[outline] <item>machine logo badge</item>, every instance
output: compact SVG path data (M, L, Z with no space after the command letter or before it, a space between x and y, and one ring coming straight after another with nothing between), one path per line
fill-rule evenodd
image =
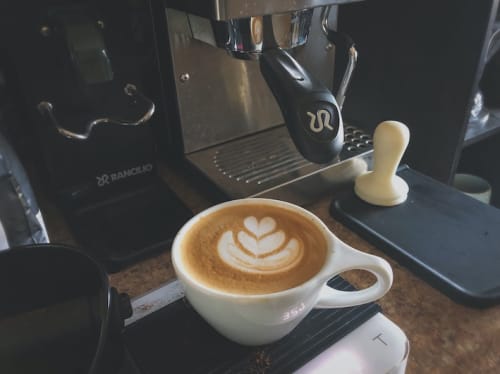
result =
M105 185L110 184L110 178L108 174L104 174L101 176L97 176L97 184L100 188L101 187Z
M310 112L305 113L310 117L310 122L309 126L312 132L318 133L322 131L325 127L332 131L334 130L330 123L331 117L330 112L324 109L320 109L314 114Z
M150 163L141 165L127 169L107 174L104 174L100 176L96 176L96 179L98 187L102 187L125 178L136 176L151 172L153 169L153 165Z

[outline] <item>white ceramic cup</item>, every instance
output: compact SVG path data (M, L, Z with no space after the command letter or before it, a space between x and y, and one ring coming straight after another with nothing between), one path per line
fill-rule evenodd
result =
M454 175L453 185L454 187L464 193L484 203L489 204L491 199L491 192L492 194L491 186L486 180L476 175L458 173Z
M283 201L255 198L249 198L222 203L212 207L196 215L184 225L175 237L172 248L172 260L175 271L179 280L184 287L187 299L197 312L214 328L221 334L231 340L244 345L258 345L270 343L283 337L293 330L306 315L314 308L334 308L354 306L374 301L382 297L390 289L393 279L392 270L388 262L379 257L364 253L349 246L336 237L319 218L303 208ZM329 249L323 266L317 274L301 285L278 292L257 295L235 294L214 289L194 279L186 269L181 256L183 238L200 219L219 210L236 205L253 205L260 205L264 204L283 208L302 216L316 225L324 235ZM368 271L377 277L375 283L368 288L353 292L336 290L326 285L327 281L338 274L353 269L360 269Z

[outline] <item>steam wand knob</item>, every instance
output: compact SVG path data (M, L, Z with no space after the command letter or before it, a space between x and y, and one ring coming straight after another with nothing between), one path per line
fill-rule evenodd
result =
M355 181L354 191L359 198L371 204L381 206L393 206L403 203L407 198L409 188L406 182L400 177L396 175L396 171L399 164L409 142L410 133L408 127L401 122L393 121L384 121L377 126L375 130L373 139L374 147L373 157L374 161L373 171L367 172L357 177Z

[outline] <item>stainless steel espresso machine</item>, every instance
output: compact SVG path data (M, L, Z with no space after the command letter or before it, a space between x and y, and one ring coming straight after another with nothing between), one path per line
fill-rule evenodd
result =
M340 0L260 1L235 0L187 1L168 0L157 16L160 55L167 59L161 64L172 68L163 74L169 104L170 131L168 148L176 150L178 156L230 199L252 196L273 197L303 204L332 189L332 185L349 181L366 170L372 148L371 137L342 120L340 111L357 57L357 51L349 37L335 31L338 5L349 1ZM345 61L343 70L336 97L332 93L336 61ZM164 24L158 21L165 13Z

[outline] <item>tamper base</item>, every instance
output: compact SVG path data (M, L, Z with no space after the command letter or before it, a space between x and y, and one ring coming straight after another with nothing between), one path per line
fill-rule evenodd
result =
M363 200L371 204L381 206L392 206L400 204L406 201L409 189L408 184L401 178L397 176L393 177L389 183L377 183L375 178L373 178L373 172L369 172L358 177L355 182L354 190L357 196Z

